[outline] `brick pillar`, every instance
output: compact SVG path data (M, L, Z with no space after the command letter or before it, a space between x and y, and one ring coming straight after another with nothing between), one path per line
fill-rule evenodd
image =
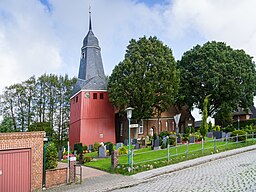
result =
M69 163L69 179L71 183L74 182L75 182L75 171L76 157L71 157Z
M113 150L111 154L111 164L112 170L114 170L118 164L118 150Z

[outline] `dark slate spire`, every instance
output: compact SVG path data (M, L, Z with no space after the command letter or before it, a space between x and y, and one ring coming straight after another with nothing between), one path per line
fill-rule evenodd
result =
M72 96L73 95L80 90L106 90L107 88L106 78L104 72L102 60L101 55L101 48L99 47L99 43L97 38L94 35L92 31L91 16L91 12L89 9L89 30L86 36L83 41L83 45L81 49L81 54L80 65L79 69L78 80L72 92Z
M92 29L91 18L91 7L89 5L89 31L93 30Z

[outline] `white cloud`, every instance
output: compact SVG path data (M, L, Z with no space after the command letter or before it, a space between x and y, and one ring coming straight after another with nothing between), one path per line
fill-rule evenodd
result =
M37 0L18 1L12 0L2 0L0 3L0 90L7 85L25 80L34 74L38 76L46 72L51 73L63 74L66 73L73 76L78 74L80 51L82 45L82 41L88 31L88 8L90 3L92 12L92 22L94 34L98 37L102 51L103 62L106 74L110 75L113 68L117 64L123 59L126 47L131 38L138 38L144 35L148 36L155 35L172 49L176 58L178 60L183 53L197 44L201 44L209 40L223 41L235 48L243 49L256 58L256 24L254 20L256 13L254 9L256 6L256 1L252 0L243 1L239 0L168 0L164 3L147 6L147 3L138 3L143 1L127 0L111 0L113 1L99 0L95 1L89 0L78 0L74 1L66 0L49 0L51 7L51 12Z

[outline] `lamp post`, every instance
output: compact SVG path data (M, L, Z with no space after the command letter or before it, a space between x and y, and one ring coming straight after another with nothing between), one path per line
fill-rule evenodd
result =
M237 120L238 122L238 131L240 129L240 125L239 127L240 122L240 118L239 115Z
M130 122L132 115L132 110L135 109L130 107L125 110L127 112L128 126L128 162L129 168L131 163L130 160L130 139L131 141L130 136Z

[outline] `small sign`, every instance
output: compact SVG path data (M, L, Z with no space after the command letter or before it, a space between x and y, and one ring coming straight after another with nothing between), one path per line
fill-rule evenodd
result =
M76 157L70 157L70 161L76 161Z
M104 135L102 134L100 134L100 138L103 138Z
M130 124L130 128L136 128L140 125L137 124Z

